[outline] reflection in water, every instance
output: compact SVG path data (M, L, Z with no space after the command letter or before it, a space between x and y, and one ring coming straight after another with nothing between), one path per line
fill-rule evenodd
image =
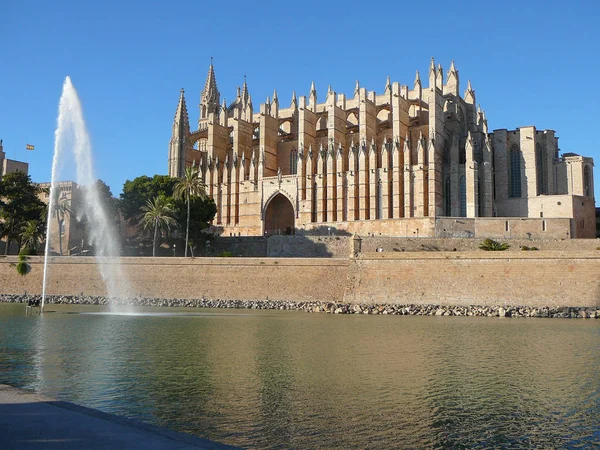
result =
M566 320L312 315L298 312L202 310L147 308L140 316L93 314L103 312L100 308L76 306L54 306L58 313L24 317L22 305L0 305L0 382L33 388L47 395L236 445L255 448L400 447L404 448L539 447L574 447L599 442L600 392L600 321Z

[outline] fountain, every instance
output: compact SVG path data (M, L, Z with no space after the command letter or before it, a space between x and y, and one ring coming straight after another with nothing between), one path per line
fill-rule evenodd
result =
M85 217L89 224L89 242L94 246L96 258L101 275L106 285L107 295L110 300L111 310L116 308L115 299L123 299L128 297L130 293L129 284L120 267L119 259L120 251L118 238L113 223L109 220L100 199L93 168L90 138L87 132L80 101L69 76L65 78L59 105L59 111L56 128L49 200L49 211L53 211L54 205L56 184L58 180L60 169L70 155L76 167L76 182L81 186L88 186L84 191L83 207L77 218ZM45 247L41 311L43 311L46 295L50 234L51 212L47 219L47 231Z

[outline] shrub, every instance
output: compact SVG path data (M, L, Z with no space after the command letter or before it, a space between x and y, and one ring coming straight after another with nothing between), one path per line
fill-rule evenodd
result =
M223 251L217 256L222 257L232 257L234 256L232 252L227 251Z
M28 274L31 270L31 266L25 261L20 261L16 266L16 270L19 275L24 276Z
M485 239L482 244L479 245L479 248L486 251L502 251L506 250L511 246L506 243L500 243L491 239Z

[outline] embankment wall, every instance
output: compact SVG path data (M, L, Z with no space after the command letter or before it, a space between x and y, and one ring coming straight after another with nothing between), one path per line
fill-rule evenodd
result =
M168 298L194 298L260 300L321 301L363 303L466 305L582 306L589 307L600 306L600 255L598 251L568 252L555 251L535 252L427 252L361 253L358 259L324 258L121 258L122 270L130 279L132 296ZM106 295L104 284L94 258L82 257L52 257L46 292L59 295ZM30 257L31 272L22 278L15 272L15 257L2 257L0 261L0 293L41 293L43 262L41 257Z

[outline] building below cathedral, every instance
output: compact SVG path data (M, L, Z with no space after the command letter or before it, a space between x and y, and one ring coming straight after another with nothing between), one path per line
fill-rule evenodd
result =
M324 102L318 103L314 82L307 97L293 95L289 107L281 108L276 91L255 113L246 81L231 104L221 100L212 63L201 96L198 129L191 131L183 89L177 107L169 149L169 176L181 177L187 167L196 165L218 210L213 226L224 235L254 235L310 233L324 228L335 232L415 237L568 238L595 238L595 214L592 159L573 153L559 154L558 139L553 130L537 130L534 126L489 131L485 112L476 103L475 93L469 81L462 97L459 92L459 75L453 62L447 73L431 59L426 87L417 71L412 89L388 78L382 93L368 90L357 83L352 95L337 94L329 86Z
M27 175L28 173L28 163L9 159L7 158L3 148L3 142L4 141L0 140L0 178L7 174L17 172L21 172Z

